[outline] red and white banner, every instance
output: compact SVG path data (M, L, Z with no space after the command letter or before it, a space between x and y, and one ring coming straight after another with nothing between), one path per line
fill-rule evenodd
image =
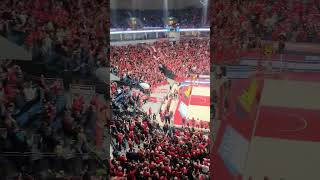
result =
M210 86L209 84L206 86L193 86L193 85L181 87L180 90L180 98L174 117L174 124L177 125L182 125L182 119L183 117L189 119L189 125L191 126L198 127L202 127L208 129L209 129L210 115ZM194 122L191 120L195 120Z
M275 79L270 78L258 80L255 84L252 80L246 79L232 81L230 93L224 93L230 95L227 102L231 102L224 113L216 139L216 141L211 152L212 168L211 179L216 180L224 179L228 180L239 179L245 180L249 179L264 179L265 176L271 179L291 179L295 180L304 179L312 179L312 177L318 177L318 170L312 162L319 162L320 158L317 155L320 149L320 121L318 121L320 114L320 94L318 93L320 89L320 85L317 81L320 76L314 75L310 76L300 73L287 73L279 78L279 76ZM282 169L285 171L278 171Z
M221 104L219 108L221 113L221 122L220 127L216 136L216 141L211 152L211 156L213 173L211 175L211 179L215 180L226 179L231 180L236 179L240 179L244 173L247 153L248 153L249 145L251 140L255 117L257 111L259 98L261 93L262 83L260 80L250 79L239 79L231 81L231 85L229 89L223 86L220 99Z

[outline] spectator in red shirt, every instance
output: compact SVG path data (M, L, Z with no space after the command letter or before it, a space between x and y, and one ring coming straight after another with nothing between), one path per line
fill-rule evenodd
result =
M77 112L82 112L84 103L83 97L78 94L76 94L73 101L73 110Z

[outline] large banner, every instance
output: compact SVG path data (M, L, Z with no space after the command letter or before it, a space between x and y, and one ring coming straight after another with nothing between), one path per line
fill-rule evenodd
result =
M180 95L179 100L177 107L177 110L175 111L174 120L174 124L177 125L182 125L182 118L185 118L189 120L189 125L201 128L209 129L210 115L210 86L208 85L206 86L190 85L188 86L184 86L180 87L179 92Z
M188 107L183 101L180 101L179 108L178 107L179 113L180 113L182 118L186 118L187 117L187 113Z
M219 130L216 136L216 140L211 153L213 174L210 174L213 180L227 179L225 180L241 179L245 171L246 160L253 131L254 124L259 102L261 90L263 84L262 81L255 79L235 79L230 81L232 83L221 85L223 86L221 94L219 108L221 112L221 118Z
M245 169L245 165L249 144L248 140L245 138L240 134L233 128L231 126L227 126L223 135L221 143L218 149L218 154L221 158L225 165L231 173L236 174L243 174Z

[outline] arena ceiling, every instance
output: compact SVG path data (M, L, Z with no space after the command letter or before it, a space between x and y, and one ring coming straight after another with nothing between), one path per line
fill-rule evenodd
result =
M119 0L111 0L110 3L110 8L113 9L144 9L146 10L151 9L149 10L156 9L165 9L166 5L164 4L167 4L167 9L182 9L190 7L196 8L195 7L201 8L205 2L207 0Z

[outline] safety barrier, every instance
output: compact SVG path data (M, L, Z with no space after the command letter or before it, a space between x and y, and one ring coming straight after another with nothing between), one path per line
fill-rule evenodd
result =
M118 41L129 41L154 40L161 39L165 38L170 39L170 35L171 33L172 32L167 29L151 29L147 30L138 30L118 31L111 31L110 34L110 39L111 43ZM183 28L174 33L178 33L180 38L187 37L191 37L189 36L196 37L200 37L198 38L205 37L209 37L210 35L210 28Z

